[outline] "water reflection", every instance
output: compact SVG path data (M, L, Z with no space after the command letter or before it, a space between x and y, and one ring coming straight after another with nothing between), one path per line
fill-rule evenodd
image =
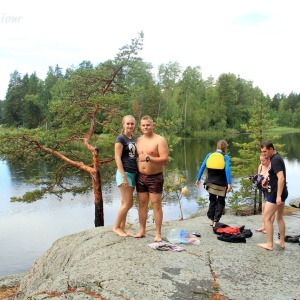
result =
M2 192L0 216L0 236L1 242L0 255L1 259L0 272L0 276L4 276L27 271L32 265L35 259L49 249L54 241L63 236L86 230L94 227L94 197L93 193L88 193L84 196L80 195L75 197L69 193L65 194L61 202L56 196L48 196L43 199L29 204L27 203L11 202L9 197L16 196L21 196L25 191L32 190L34 187L18 181L24 178L23 170L17 172L19 177L17 181L15 176L17 169L13 170L13 177L11 170L6 162L0 162L1 179L0 186ZM105 185L103 189L104 205L104 219L105 225L113 225L119 206L119 191L113 182ZM180 213L176 203L168 203L168 205L164 210L165 221L178 218ZM184 207L185 217L197 210L197 206L195 202L190 200L185 200ZM138 215L137 208L135 207L130 210L128 218L129 222L134 223L138 222ZM150 212L150 220L153 219Z
M192 191L192 198L196 195L200 197L206 197L206 192L202 190L196 192L192 189L201 164L205 156L211 151L215 151L217 140L216 141L201 139L185 139L176 147L174 152L172 155L175 159L166 167L170 169L177 168L180 170L185 170L187 181L188 179L188 185ZM281 137L274 145L279 144L284 145L282 151L285 153L283 157L286 165L287 173L287 181L289 189L289 195L287 202L292 199L300 197L300 189L297 178L297 174L299 174L300 166L300 149L299 147L300 133L283 134ZM247 135L240 135L228 140L229 146L229 155L232 157L238 157L239 153L238 152L239 148L235 146L233 142L242 143L247 141Z
M75 197L71 194L64 194L62 202L54 196L49 196L39 201L30 204L14 202L10 202L10 197L23 195L25 191L32 190L32 186L24 184L22 180L35 174L35 168L44 168L45 166L32 167L27 169L10 166L5 162L0 162L0 171L1 177L0 186L2 194L0 200L0 237L1 241L0 254L1 259L0 276L23 272L28 270L36 259L51 247L52 243L63 236L89 229L94 227L94 197L92 193ZM167 171L176 168L185 171L189 193L188 199L183 199L184 218L197 211L198 207L196 200L200 197L207 198L207 193L203 188L197 189L194 185L198 171L203 159L208 152L215 150L217 141L193 139L189 139L176 146L172 155L174 159L167 167ZM284 149L286 153L285 159L289 192L289 200L300 196L300 189L297 178L300 166L300 151L298 144L300 133L284 135L280 141L286 145ZM116 217L120 202L119 192L112 177L112 181L103 187L104 205L104 219L105 225L112 225ZM164 221L179 219L180 213L177 201L168 201L164 206ZM134 223L138 222L138 215L136 207L130 210L128 221ZM238 155L237 149L232 145L232 140L230 142L230 156ZM244 140L245 137L238 137Z

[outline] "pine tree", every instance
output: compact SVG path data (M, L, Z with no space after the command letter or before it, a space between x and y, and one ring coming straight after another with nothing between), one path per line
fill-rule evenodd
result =
M259 165L260 150L260 146L263 140L272 139L272 141L278 137L269 135L265 132L275 127L276 123L276 119L271 119L270 114L270 106L269 99L265 98L261 90L256 87L253 91L253 104L249 110L250 116L249 122L246 124L242 124L241 127L249 136L250 142L244 143L233 143L240 148L239 153L240 154L238 158L232 158L232 175L241 178L239 183L240 187L229 199L230 206L234 211L239 211L241 207L249 207L253 208L253 213L255 214L261 210L262 194L257 192L257 188L253 186L251 181L249 180L249 176L256 173Z

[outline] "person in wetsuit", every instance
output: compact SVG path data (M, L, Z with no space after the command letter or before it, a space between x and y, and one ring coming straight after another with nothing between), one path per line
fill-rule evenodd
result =
M199 170L196 182L196 186L199 187L201 182L201 178L203 174L205 169L207 169L207 177L205 181L206 185L212 184L217 186L224 187L224 194L223 196L215 194L212 189L209 189L209 206L207 214L208 218L211 220L210 225L214 227L221 217L223 213L225 206L225 202L226 192L230 192L232 188L231 181L230 161L230 157L226 153L228 146L227 142L224 140L220 140L217 144L217 148L215 152L207 154Z

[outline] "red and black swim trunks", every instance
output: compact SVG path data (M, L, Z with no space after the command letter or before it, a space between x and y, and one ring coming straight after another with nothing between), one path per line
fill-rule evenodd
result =
M145 175L140 173L138 173L136 181L136 188L137 192L147 192L155 194L162 194L163 190L163 186L164 180L163 173L153 174L149 175Z

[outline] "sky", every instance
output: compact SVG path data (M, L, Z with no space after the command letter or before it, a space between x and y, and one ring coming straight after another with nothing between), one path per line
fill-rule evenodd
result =
M60 66L64 73L67 68L76 67L84 60L92 62L94 66L109 59L113 59L121 47L131 43L132 39L137 38L139 32L144 31L144 46L140 54L144 61L153 64L155 74L159 65L177 61L182 68L200 66L203 79L207 79L210 75L216 79L223 73L232 73L248 81L252 81L254 86L258 86L265 95L272 97L278 93L287 95L292 92L300 93L299 71L300 67L300 45L299 40L300 22L298 6L299 0L150 0L87 0L83 1L55 0L2 0L0 6L0 99L4 100L11 74L16 70L23 76L27 73L31 75L35 72L40 79L44 80L50 66Z

